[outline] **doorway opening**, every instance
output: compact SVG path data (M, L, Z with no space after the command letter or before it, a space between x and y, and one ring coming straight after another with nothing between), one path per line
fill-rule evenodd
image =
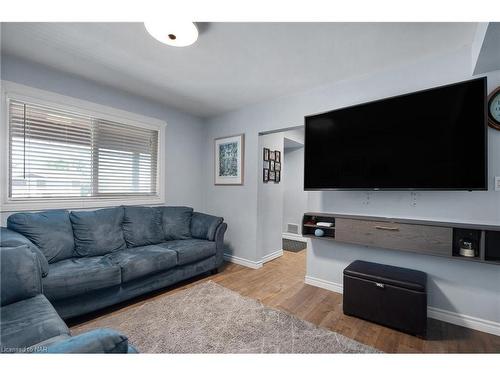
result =
M303 214L307 211L308 193L304 191L303 184L304 162L304 126L272 132L259 135L259 153L260 157L259 170L261 177L258 184L258 247L261 252L261 258L265 262L287 254L300 254L300 259L304 258L304 269L307 240L301 236L302 220Z

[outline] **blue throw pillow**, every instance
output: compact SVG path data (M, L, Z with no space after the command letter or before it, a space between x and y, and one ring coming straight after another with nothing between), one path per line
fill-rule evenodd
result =
M178 206L178 207L173 206L171 207L161 207L162 217L162 223L163 233L166 240L176 240L187 239L191 238L191 232L190 230L192 214L193 214L193 208L187 207Z
M69 217L69 212L66 210L51 210L34 213L17 213L10 216L7 220L7 227L10 229L22 234L30 240L43 252L49 263L53 263L62 260L73 257L74 253L74 244L73 231Z
M162 229L161 220L162 220L159 208L155 207L129 206L124 206L124 217L122 227L125 240L128 247L134 247L161 243L164 242L164 237Z
M124 217L124 211L123 207L118 207L89 211L74 211L70 213L70 219L72 224L75 241L75 250L76 254L82 257L102 255L127 248L126 246L121 225Z

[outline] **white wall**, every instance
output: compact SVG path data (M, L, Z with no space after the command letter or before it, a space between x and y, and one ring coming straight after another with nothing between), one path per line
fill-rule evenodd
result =
M288 132L284 133L285 138L294 141L296 145L294 148L287 148L285 143L282 172L283 194L283 232L287 232L288 223L299 225L299 235L303 214L307 211L308 193L304 191L303 187L304 167L304 127L293 132ZM299 144L303 145L300 148Z
M163 120L168 124L165 133L166 140L165 181L167 205L186 205L191 206L198 210L203 210L204 206L202 186L205 182L205 176L202 172L204 166L200 163L205 156L204 151L206 135L203 121L195 116L189 115L164 105L121 91L40 65L22 60L12 56L2 56L1 77L2 79L96 103ZM2 225L9 213L3 212L2 217Z
M292 126L303 125L303 116L328 110L450 83L471 78L471 48L464 48L450 54L414 62L404 66L394 67L370 76L365 76L248 107L210 119L207 124L206 170L213 170L212 146L213 138L239 133L246 133L245 164L245 185L240 187L215 187L210 179L206 179L206 199L208 212L224 215L229 226L227 236L231 252L243 258L258 260L261 252L257 238L257 223L262 220L257 209L258 181L261 177L259 166L260 151L258 145L258 133ZM314 240L309 248L307 270L308 276L338 283L341 279L341 269L350 259L359 258L395 264L426 271L430 276L430 305L435 307L492 321L500 322L500 267L491 265L466 263L459 260L450 260L352 246L348 248L338 244ZM370 193L370 200L364 192L317 192L309 194L308 209L320 211L457 221L500 224L500 193L493 190L493 176L500 175L500 132L489 129L489 192L418 192L415 206L409 192L382 192ZM488 74L490 90L500 84L500 71Z
M275 183L271 181L264 183L261 175L258 184L258 211L257 216L259 219L257 229L257 248L259 252L257 256L261 259L268 255L276 252L282 249L281 227L283 212L283 182ZM262 176L263 164L262 149L267 147L271 151L281 151L281 159L283 159L284 143L283 133L273 133L259 136L259 150L261 150L261 156L259 159L259 168Z
M301 148L285 149L284 156L284 166L282 174L283 190L283 232L287 232L287 227L288 223L299 225L299 235L301 232L301 226L303 214L307 211L308 193L303 190L304 162L304 149L302 146Z

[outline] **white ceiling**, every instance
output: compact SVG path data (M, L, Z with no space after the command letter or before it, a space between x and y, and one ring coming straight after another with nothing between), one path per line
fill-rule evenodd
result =
M367 74L428 56L442 54L471 44L477 24L473 23L200 23L200 38L194 45L182 48L171 47L161 44L148 35L141 23L2 23L2 52L40 63L173 106L190 113L205 117L236 109L247 105L356 76Z

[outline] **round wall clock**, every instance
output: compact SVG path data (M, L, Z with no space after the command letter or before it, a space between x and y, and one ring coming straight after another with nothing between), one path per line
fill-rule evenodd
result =
M500 130L500 86L489 95L488 100L488 122L489 126L495 129Z

